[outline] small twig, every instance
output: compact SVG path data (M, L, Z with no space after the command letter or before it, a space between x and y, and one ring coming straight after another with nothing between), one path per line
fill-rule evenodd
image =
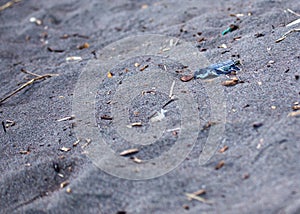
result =
M290 30L282 35L283 36L275 41L277 43L278 43L282 41L290 34L294 32L300 32L300 28L297 28Z
M175 87L175 82L174 80L171 86L169 94L169 98L171 99L173 95L174 85Z
M289 27L300 23L300 18L296 20L295 20L290 23L285 26L288 27Z
M2 121L2 126L5 133L7 132L6 129L6 125L4 121Z
M295 15L300 17L300 14L293 11L294 10L288 9L287 10L287 11Z
M186 193L186 195L189 199L193 199L199 201L203 203L209 204L213 204L213 202L207 200L202 197L192 194L188 193Z
M48 77L58 76L58 74L44 74L46 75L38 76L37 77L30 80L21 86L17 89L12 92L8 95L0 100L0 104L2 103L22 90L28 86L33 84L35 82L39 80L44 79Z
M36 77L41 77L41 75L36 74L26 70L22 68L21 71L21 72L32 75Z
M22 0L13 0L11 1L10 1L1 6L0 7L0 12L12 6L16 3L20 2Z
M74 115L70 115L72 116L65 117L57 120L57 122L60 122L74 119L76 117Z
M162 107L163 110L167 105L168 105L174 101L178 100L178 98L171 98L170 100L165 103Z

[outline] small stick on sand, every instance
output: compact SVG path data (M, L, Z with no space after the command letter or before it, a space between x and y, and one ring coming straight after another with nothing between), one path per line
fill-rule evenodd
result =
M294 10L288 9L287 10L287 11L295 15L300 17L300 14L293 11Z
M36 74L34 74L30 72L32 76L33 75L36 76L36 77L32 79L25 83L17 89L15 90L5 97L1 99L0 100L0 104L2 103L19 92L28 86L33 84L35 82L39 80L41 80L49 77L58 76L58 74L46 74L41 76ZM24 72L23 70L22 72Z
M186 193L186 195L188 198L189 199L193 199L199 201L203 203L209 204L213 204L213 202L207 200L202 197L192 194L188 193Z
M41 75L36 74L26 70L22 68L21 71L21 72L32 75L36 77L41 77Z
M20 2L22 0L13 0L11 1L10 1L1 6L0 7L0 12L12 6L16 3Z
M300 28L296 28L294 29L287 31L289 32L284 33L282 37L276 40L275 42L278 43L282 41L290 34L294 32L300 32Z
M172 99L173 95L174 85L175 87L175 82L174 80L171 86L169 94L169 98Z

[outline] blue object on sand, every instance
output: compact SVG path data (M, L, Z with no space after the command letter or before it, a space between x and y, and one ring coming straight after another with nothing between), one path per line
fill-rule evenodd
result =
M239 61L229 60L221 63L213 64L205 68L199 69L196 72L195 70L194 77L195 79L199 78L204 79L216 77L222 74L228 74L234 71L239 71L240 69L237 65L241 63Z

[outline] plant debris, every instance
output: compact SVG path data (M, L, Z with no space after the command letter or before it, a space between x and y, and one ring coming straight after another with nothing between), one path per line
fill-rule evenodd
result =
M133 162L137 163L141 163L144 162L140 159L134 156L134 157L129 158L134 161Z
M136 127L141 127L142 125L142 123L140 122L136 122L132 123L126 126L129 128Z
M69 187L67 187L66 190L67 193L71 193L72 191L73 190Z
M287 38L288 35L294 32L300 32L300 28L294 28L296 29L292 29L283 34L282 37L281 37L274 42L278 43L282 41Z
M197 196L206 194L206 190L205 189L201 189L193 193L192 194Z
M229 147L226 145L220 149L219 152L219 153L223 153L228 150Z
M289 117L296 117L300 116L300 110L296 111L295 111L288 114Z
M79 37L80 38L89 39L89 36L83 35L81 35L77 33L73 34L70 34L72 35L66 34L65 34L59 38L64 39L66 39L72 37Z
M141 70L139 71L144 71L145 69L149 67L149 65L145 65L139 69Z
M35 23L37 25L42 25L42 21L41 20L34 17L32 17L28 20L32 23Z
M238 85L236 84L243 82L241 81L236 77L233 78L229 80L227 80L223 82L222 83L223 86L233 86Z
M243 176L243 180L244 178L245 180L249 178L250 176L250 174L249 173L245 173Z
M173 95L174 88L175 84L175 81L173 81L171 86L169 94L169 98L172 99Z
M228 48L226 44L220 44L222 45L218 46L218 48L223 48L224 49Z
M300 18L286 25L286 27L289 27L300 23Z
M110 116L105 114L106 115L102 115L100 118L103 120L111 120L114 118Z
M261 33L257 33L253 35L257 38L265 36L265 34Z
M263 124L262 122L255 122L257 123L253 123L252 127L253 125L253 129L254 127L256 129L264 125Z
M107 74L108 79L109 78L112 78L113 76L113 74L109 71Z
M203 203L209 204L213 204L214 203L204 198L193 194L188 193L184 194L187 196L189 200L193 200L192 199L199 201Z
M74 115L70 115L72 116L65 117L57 120L57 122L60 122L74 119L76 117Z
M136 148L132 148L134 149L130 149L122 151L119 155L121 156L125 156L135 154L139 152L140 151Z
M30 80L21 86L17 89L15 90L5 97L1 99L0 100L0 104L2 103L19 92L30 85L31 85L35 82L39 80L41 80L51 77L56 76L60 76L57 74L49 74L41 75L35 74L30 72L31 76L32 75L36 76L36 77ZM20 70L23 72L26 70ZM28 72L29 73L28 71L25 72Z
M71 57L67 57L66 60L67 62L72 61L81 61L82 59L82 57L78 56L69 56Z
M84 43L83 44L78 46L77 48L80 50L85 49L90 47L89 43L86 42Z
M23 155L31 154L29 153L31 152L29 147L28 146L27 150L21 150L19 153Z
M51 52L61 53L65 51L66 50L60 49L54 49L50 47L48 47L47 50Z
M59 164L55 162L53 162L53 169L56 170L54 171L58 173L60 170Z
M182 76L180 79L181 81L186 82L187 82L193 79L194 77L194 75L184 75L186 76Z
M5 128L8 128L14 126L16 124L15 121L10 120L6 120L5 123Z
M67 184L68 186L70 182L69 181L65 181L60 184L60 188L63 188L67 186Z
M300 105L299 104L297 105L292 106L292 109L295 110L300 110Z
M81 140L80 139L76 140L73 144L73 147L75 147L79 144Z
M11 1L10 1L1 6L0 7L0 12L12 6L16 3L20 2L22 0L13 0Z
M225 164L225 162L223 160L219 162L215 167L216 170L218 170L222 168Z
M67 152L71 150L71 148L66 147L62 147L61 149L60 147L60 151Z
M5 123L6 122L2 121L2 126L5 133L7 132L6 128Z
M85 138L86 143L80 147L83 149L89 145L92 141L92 140L87 138L86 140Z

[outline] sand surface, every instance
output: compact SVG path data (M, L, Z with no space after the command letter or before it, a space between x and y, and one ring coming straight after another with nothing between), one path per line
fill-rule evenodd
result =
M289 9L300 14L300 2L296 0L270 0L182 1L168 0L161 1L55 0L51 1L23 0L0 12L0 99L5 97L35 76L24 73L21 69L41 75L54 73L59 75L36 81L0 104L0 120L5 122L6 132L0 127L0 213L196 213L300 213L300 117L288 116L300 100L300 47L299 32L292 32L282 41L275 43L287 31L300 28L299 23L289 27L285 26L300 17L286 10ZM226 104L226 109L220 106L226 121L213 155L205 164L199 164L199 158L206 155L205 141L214 125L212 108L215 104L208 101L203 80L197 79L182 84L179 79L182 73L191 71L192 67L188 64L158 54L155 56L147 52L109 65L114 76L110 79L106 75L107 71L99 71L99 86L95 98L95 116L100 134L117 154L130 147L124 135L120 136L113 125L114 120L104 120L99 117L111 113L109 104L118 89L136 75L151 73L155 70L166 70L168 75L189 90L194 100L192 107L197 109L199 123L196 132L191 125L186 140L195 135L195 146L188 145L192 150L178 167L163 175L153 179L135 181L118 177L105 172L95 165L83 147L86 142L85 138L73 146L79 137L75 128L82 123L75 114L75 119L58 121L73 114L74 95L81 73L90 66L103 63L103 57L118 59L114 51L100 52L109 45L117 44L115 51L125 57L136 44L124 44L122 38L153 38L149 34L174 37L182 41L188 42L208 63L222 62L229 59L240 60L242 65L237 77L243 82L231 87L222 86L220 82L231 77L222 76L211 81L224 90L221 104ZM149 124L148 114L162 105L168 97L169 90L162 93L149 92L134 98L128 106L130 115L134 115L136 110L140 113L130 118L131 123L141 121ZM141 147L136 155L139 159L150 160L171 149L177 139L176 133L166 133L154 145ZM183 128L189 123L183 123L175 101L168 106L166 118ZM192 193L205 188L206 194L199 196L207 201L188 200L186 193ZM238 29L225 35L220 34L231 24L239 25ZM124 86L119 99L131 96L131 89ZM80 56L82 61L65 61L70 56ZM164 86L164 76L157 75L157 81ZM191 62L196 66L203 67L203 62ZM216 171L216 166L223 161L225 165ZM178 55L191 54L184 49ZM143 71L139 71L142 65L149 65ZM227 150L222 153L217 151L226 146ZM138 127L145 134L147 127ZM0 6L8 1L0 0ZM164 161L156 167L164 167ZM132 81L133 90L136 83ZM61 184L67 182L67 187Z

